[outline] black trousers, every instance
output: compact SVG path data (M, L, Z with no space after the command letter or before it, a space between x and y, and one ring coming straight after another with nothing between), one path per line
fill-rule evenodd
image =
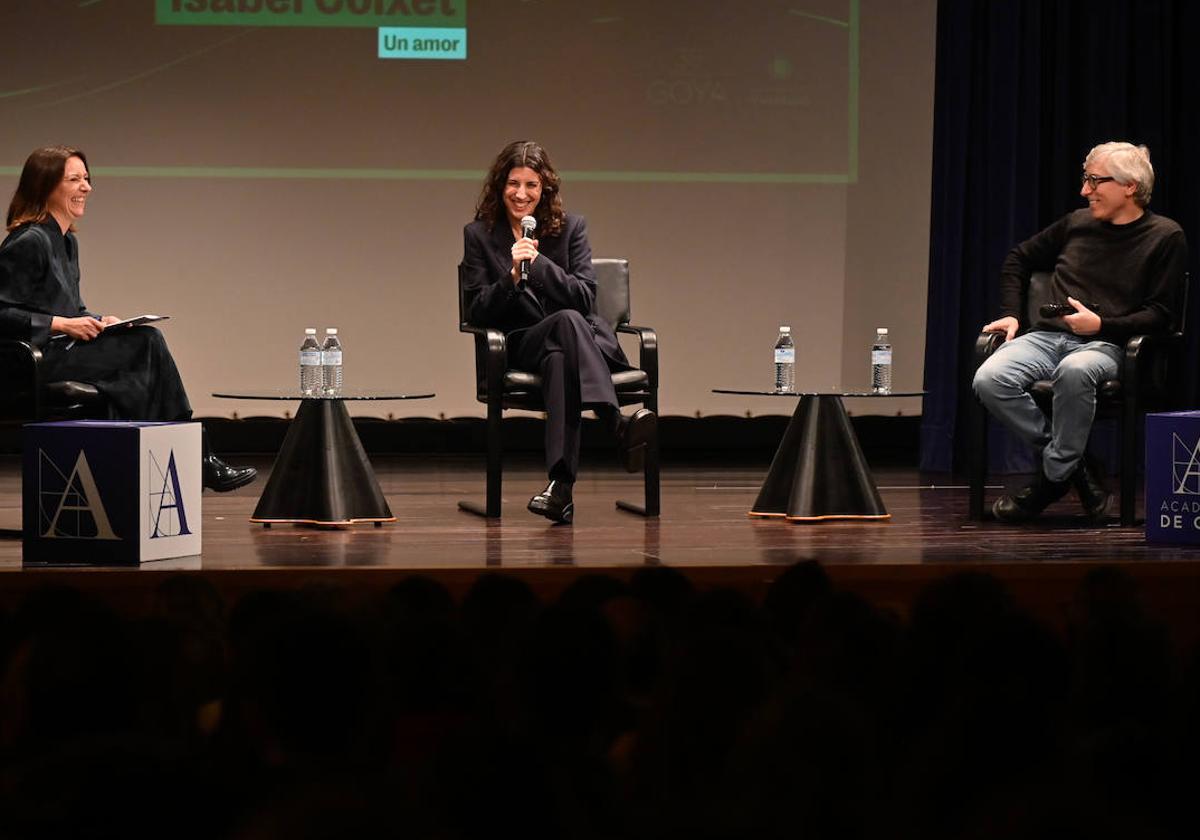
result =
M629 369L617 344L614 351L622 358L610 358L597 343L596 329L588 319L575 310L560 310L514 335L515 346L510 344L509 363L518 369L540 372L546 413L545 453L548 476L553 480L575 482L579 464L581 412L586 409L620 409L611 378L611 371Z
M43 351L47 379L51 381L72 380L93 384L105 396L110 420L170 421L190 419L192 410L178 371L162 334L154 327L140 326L103 332L92 342L77 341L71 346L69 339L55 339Z

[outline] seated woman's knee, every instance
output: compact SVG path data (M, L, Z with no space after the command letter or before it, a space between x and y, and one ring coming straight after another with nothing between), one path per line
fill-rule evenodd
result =
M132 329L130 334L144 347L151 353L157 356L166 355L170 352L165 338L162 332L153 326L140 326Z
M590 331L590 326L586 317L576 310L568 309L559 310L547 316L547 320L557 324L572 324L576 326L580 326Z
M157 329L149 326L138 326L119 331L111 337L114 345L119 345L126 348L125 353L131 353L143 358L161 358L170 354L164 335Z
M154 327L149 326L135 327L136 332L143 335L146 342L152 346L161 347L165 349L166 345L165 339L162 333Z

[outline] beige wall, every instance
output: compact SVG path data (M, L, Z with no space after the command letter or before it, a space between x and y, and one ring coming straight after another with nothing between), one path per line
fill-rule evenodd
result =
M10 195L23 154L41 142L68 141L88 149L98 178L80 236L85 298L92 308L126 315L150 310L174 316L163 326L199 415L281 415L295 404L233 403L210 397L217 390L291 385L296 377L296 349L305 326L339 326L346 346L346 385L439 393L434 401L359 406L357 413L404 416L475 416L470 340L456 331L455 265L461 254L461 227L470 218L478 183L468 179L147 177L105 172L105 165L304 165L483 167L500 144L523 133L543 139L566 176L564 195L569 209L588 216L595 254L631 259L634 321L659 329L662 358L662 410L669 414L781 413L792 407L772 400L713 396L713 387L768 387L777 325L789 322L798 340L798 385L813 388L863 385L873 327L886 324L896 337L896 387L920 386L925 325L935 0L861 0L860 179L854 184L621 183L570 174L612 168L611 146L658 144L651 152L628 152L641 165L666 167L676 156L693 166L699 128L689 123L672 134L670 112L651 130L635 119L623 131L621 113L596 114L603 131L579 125L579 103L536 98L516 115L499 108L494 124L437 111L442 98L462 99L465 67L415 69L426 87L396 93L403 106L366 101L402 135L437 150L427 155L379 153L354 129L356 116L281 108L264 85L247 78L244 97L232 103L198 89L185 97L170 85L178 68L164 70L126 96L102 89L72 101L0 99L7 137L0 141L0 194ZM801 108L788 113L786 130L812 134L795 165L821 158L838 145L822 135L842 128L835 104L821 104L821 78L791 80L799 99L834 109L833 123ZM760 142L737 119L703 134L714 171L756 168L738 154ZM605 53L566 65L574 84L600 90L613 57ZM919 399L850 405L856 413L920 412ZM284 36L252 32L206 55L218 56ZM14 89L21 84L22 56L9 51L0 60ZM322 102L340 95L325 73L316 87ZM142 103L157 102L149 127L135 128ZM300 63L318 46L314 33L300 33L309 48L287 58ZM477 40L488 13L471 7L472 33ZM761 154L786 155L776 137ZM357 79L342 80L351 108ZM126 56L113 78L136 71ZM832 14L848 0L822 0ZM705 124L694 105L684 115ZM134 141L153 151L133 154Z
M918 390L922 387L927 303L932 146L936 3L930 0L870 0L863 3L860 181L849 189L846 222L846 265L842 335L842 381L869 383L869 349L876 327L888 326L893 343L893 389ZM847 406L853 413L920 414L922 400L897 398L884 401L857 401Z

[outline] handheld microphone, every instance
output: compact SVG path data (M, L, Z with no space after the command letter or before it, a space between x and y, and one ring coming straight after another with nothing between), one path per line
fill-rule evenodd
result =
M526 215L521 220L522 238L530 239L537 226L536 218L531 215ZM521 281L524 282L528 280L529 260L521 260L519 269Z

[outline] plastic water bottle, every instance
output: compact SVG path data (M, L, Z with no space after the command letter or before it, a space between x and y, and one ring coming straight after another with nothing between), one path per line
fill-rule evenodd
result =
M871 350L872 392L878 394L891 394L892 380L892 346L890 342L887 328L878 328Z
M305 336L299 350L299 385L301 394L306 395L318 394L321 390L323 385L322 370L321 347L316 338L316 328L306 328Z
M780 331L774 349L775 375L775 392L793 392L795 385L794 373L795 363L795 350L790 328L790 326L780 326Z
M342 346L338 337L338 330L334 328L327 328L325 341L321 349L321 360L323 387L326 394L335 395L339 394L343 385L343 357Z

